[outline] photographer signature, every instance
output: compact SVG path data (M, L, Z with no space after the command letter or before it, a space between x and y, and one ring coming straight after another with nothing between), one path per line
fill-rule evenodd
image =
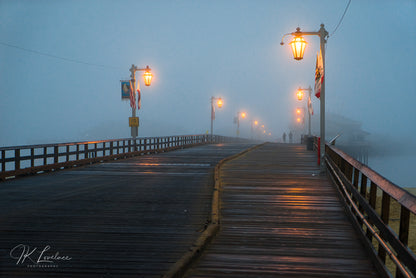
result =
M38 249L37 247L32 248L28 245L20 244L13 248L10 252L10 256L12 259L16 259L16 265L27 263L31 263L36 265L41 264L53 264L59 261L70 261L72 258L68 256L64 256L59 254L59 252L55 252L53 255L49 251L51 246L47 245L42 249Z

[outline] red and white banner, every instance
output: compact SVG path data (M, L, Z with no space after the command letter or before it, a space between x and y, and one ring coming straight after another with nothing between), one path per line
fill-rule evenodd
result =
M140 88L139 81L137 81L137 85L138 101L138 105L137 107L139 111L141 108L141 93Z
M130 80L130 106L134 109L136 108L135 97L135 93L132 82Z
M317 52L316 68L315 73L315 96L318 98L320 98L322 84L324 79L324 72L323 65L322 54L320 50L318 54Z

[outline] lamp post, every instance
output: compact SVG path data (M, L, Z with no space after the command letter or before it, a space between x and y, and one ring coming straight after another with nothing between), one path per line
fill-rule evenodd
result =
M245 112L238 112L236 117L235 118L235 122L237 125L237 136L238 138L240 133L239 128L239 123L240 115L243 120L247 115Z
M253 139L254 128L257 128L258 124L259 124L257 120L253 120L251 123L251 139Z
M132 94L133 100L132 98L133 103L136 103L136 80L135 76L137 71L144 71L143 78L144 76L144 81L146 86L150 86L151 84L152 78L153 76L149 67L150 66L146 66L146 68L139 68L133 64L132 65L130 69L131 75L131 83L133 87L133 88L130 89L133 90ZM131 127L131 136L133 137L134 141L138 135L138 131L139 121L138 117L136 117L136 111L135 106L136 105L132 106L132 116L130 122L129 120L129 124Z
M215 118L215 107L214 102L217 101L217 105L219 109L220 108L223 106L223 102L222 98L213 97L212 95L211 100L211 140L212 142L213 134L213 122Z
M311 113L312 113L310 109L311 109L311 97L312 89L310 85L309 87L305 89L300 87L298 88L297 95L299 101L301 101L303 98L303 91L308 91L309 93L307 109L308 111L308 136L311 136Z
M296 32L289 33L284 35L282 39L281 45L283 45L283 39L286 35L290 35L294 36L293 40L290 43L294 57L294 59L299 60L303 59L304 50L305 50L307 42L304 40L303 36L311 35L315 35L320 37L320 49L322 57L322 72L325 77L325 45L327 41L328 33L325 29L322 23L318 32L304 32L300 31L300 27L296 28ZM321 83L320 102L320 155L320 166L321 172L325 172L325 167L323 157L325 153L325 78L323 78Z

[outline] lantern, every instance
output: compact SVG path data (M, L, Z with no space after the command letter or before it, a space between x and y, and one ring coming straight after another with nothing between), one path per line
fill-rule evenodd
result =
M223 106L223 102L221 98L219 98L217 102L218 107L221 108Z
M300 89L299 89L296 95L297 95L297 97L299 101L303 99L303 95L304 95L303 91Z
M306 42L302 36L298 35L293 38L292 42L288 43L291 45L293 54L294 55L294 59L299 60L303 59L303 57L307 42Z
M146 86L150 86L151 84L152 79L153 75L150 71L151 70L148 65L145 70L145 73L143 74L144 80L144 82Z

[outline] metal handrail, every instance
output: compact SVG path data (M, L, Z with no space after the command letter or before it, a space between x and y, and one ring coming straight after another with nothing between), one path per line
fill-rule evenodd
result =
M414 253L408 246L409 233L416 233L416 231L411 231L410 222L410 215L416 216L416 197L393 183L389 181L367 166L359 162L344 152L334 147L327 144L326 147L325 159L328 166L328 171L340 190L352 215L355 217L357 226L360 230L366 239L367 244L372 246L370 248L376 255L377 261L386 268L386 253L391 258L396 267L396 277L416 277L416 257ZM400 207L401 212L400 219L400 228L398 236L389 225L390 205L390 199L396 200ZM377 189L382 192L381 214L376 212ZM379 242L377 247L372 241L373 236Z
M244 139L215 135L211 136L204 134L202 135L181 135L175 136L131 138L121 139L92 141L65 143L47 144L43 144L20 146L0 147L0 180L5 180L14 177L51 171L104 161L123 158L150 153L166 151L202 144L230 142L243 141Z

